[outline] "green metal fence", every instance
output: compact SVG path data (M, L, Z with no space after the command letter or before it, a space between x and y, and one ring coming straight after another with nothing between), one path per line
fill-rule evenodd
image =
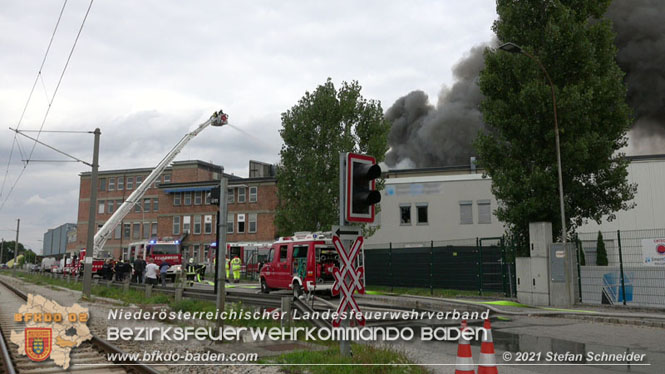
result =
M607 265L597 265L598 251L598 232L578 233L578 257L584 254L585 264L580 266L579 273L579 279L580 301L584 303L601 304L617 304L652 307L665 307L665 229L644 230L601 231L607 257Z
M433 289L473 290L478 291L481 296L483 292L500 292L508 296L513 296L515 292L514 273L514 262L507 259L515 257L508 254L503 237L495 238L480 238L450 241L439 241L377 245L367 246L365 252L366 281L368 286L408 287L429 288L433 294Z

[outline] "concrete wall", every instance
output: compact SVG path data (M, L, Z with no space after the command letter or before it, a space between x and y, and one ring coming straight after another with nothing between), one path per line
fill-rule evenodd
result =
M501 236L504 232L503 226L493 213L497 206L497 202L491 192L491 180L479 174L460 174L458 175L438 175L395 177L386 179L386 186L382 194L381 211L376 219L381 228L366 242L370 245L379 245L387 243L404 243L467 239L472 238ZM490 223L479 223L479 202L490 200ZM471 202L472 223L468 224L461 223L460 210L460 202ZM424 224L418 223L417 208L421 204L428 204L428 222ZM401 223L401 206L411 206L411 224Z
M601 226L594 222L590 222L579 228L577 232L587 232L629 230L656 229L665 228L665 194L663 194L665 183L665 158L654 158L653 159L633 160L628 167L628 182L638 184L638 189L634 200L636 207L626 211L620 211L616 213L616 219L610 222L604 217Z

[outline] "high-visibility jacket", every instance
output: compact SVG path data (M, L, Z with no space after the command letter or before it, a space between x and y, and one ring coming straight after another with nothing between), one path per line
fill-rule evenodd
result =
M229 276L229 259L227 258L225 262L226 277L228 280Z
M232 269L235 273L235 271L240 271L241 265L241 261L239 257L234 257L232 261L231 262Z

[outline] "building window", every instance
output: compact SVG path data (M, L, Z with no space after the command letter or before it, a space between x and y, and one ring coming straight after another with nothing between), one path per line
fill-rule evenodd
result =
M242 187L241 187L239 188L238 189L238 203L245 203L246 199L246 188Z
M232 234L234 231L234 214L228 214L227 217L227 233Z
M159 207L158 198L154 198L153 200L152 198L153 208L152 210L155 212L157 212Z
M124 177L118 177L117 180L117 190L119 190L119 191L124 189Z
M151 225L151 237L157 237L158 228L158 224L155 222L154 221Z
M144 212L150 212L151 206L151 199L149 198L145 198L143 208Z
M140 201L134 204L134 212L138 213L142 212L142 207Z
M171 175L169 174L165 174L163 177L164 183L171 183Z
M235 197L234 190L233 188L229 188L227 191L228 197L227 201L229 202L227 203L234 203L235 201Z
M131 235L131 225L127 223L123 225L123 236L125 239L129 239Z
M210 191L206 191L204 194L204 204L206 205L210 205L211 201L211 196L212 192Z
M114 191L115 189L115 178L109 178L108 183L108 191Z
M176 206L180 206L181 204L182 197L182 193L180 192L178 192L173 194L173 205Z
M134 223L133 226L132 238L135 239L140 239L140 235L141 225L140 223Z
M411 223L411 206L409 205L400 205L400 224L403 225L410 225Z
M193 230L194 234L201 234L201 215L195 215L194 218L194 228Z
M416 206L417 220L417 224L423 225L428 224L428 204L424 203L417 203Z
M255 214L248 214L248 221L249 223L248 228L248 232L251 233L256 233L257 231L257 214L253 213Z
M460 210L460 224L473 224L472 205L472 201L461 201L459 202Z
M194 261L195 263L199 263L200 261L199 257L199 253L200 245L193 245L193 255Z
M105 203L104 201L100 201L98 204L98 214L104 214L104 209Z
M114 239L121 239L121 232L122 228L121 225L117 225L114 230Z
M212 215L205 215L204 218L204 233L207 234L211 234L212 232Z
M237 214L237 219L238 223L237 230L238 233L244 233L245 231L245 214Z
M106 189L106 178L99 178L98 183L99 181L99 186L98 190L101 191L105 191Z
M195 192L194 193L194 205L201 205L202 203L202 193L201 191L197 191Z
M192 196L191 192L184 192L184 205L191 205L192 203Z
M183 233L189 233L191 229L191 216L183 216Z
M210 246L206 244L205 246L204 244L204 261L206 262L210 262ZM214 270L213 271L214 273Z
M151 224L149 223L143 223L143 239L148 239L149 237L150 228Z
M114 201L109 199L107 209L107 213L112 214L114 210Z
M174 235L179 235L180 233L180 217L178 216L174 216L173 219L173 230L172 230Z
M126 184L126 189L128 190L132 190L133 188L134 181L134 177L127 177Z
M249 202L257 202L257 187L255 186L251 186L253 187L249 187Z
M490 224L491 222L491 205L490 200L479 200L477 201L478 211L478 223L481 224Z
M136 186L137 188L141 185L143 180L143 176L136 176Z

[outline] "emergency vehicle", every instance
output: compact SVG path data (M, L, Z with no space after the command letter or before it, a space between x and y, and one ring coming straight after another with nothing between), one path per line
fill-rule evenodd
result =
M169 268L167 271L167 278L174 280L177 274L182 273L182 261L181 244L179 240L163 239L153 239L130 243L125 253L123 253L123 257L131 262L140 254L145 261L149 255L154 259L154 263L159 266L164 262L169 263Z
M332 233L320 233L298 232L292 236L279 238L272 246L269 251L267 261L263 266L260 272L261 291L268 294L271 290L284 289L291 289L295 298L305 293L320 291L330 292L334 283L333 269L339 266L339 258L337 252L332 243Z
M63 267L63 273L73 275L83 275L83 263L81 259L84 259L86 255L86 249L84 248L79 251L79 255L74 257ZM103 277L102 270L106 258L110 257L109 253L100 250L99 257L93 258L92 267L92 275L98 275L99 277Z

